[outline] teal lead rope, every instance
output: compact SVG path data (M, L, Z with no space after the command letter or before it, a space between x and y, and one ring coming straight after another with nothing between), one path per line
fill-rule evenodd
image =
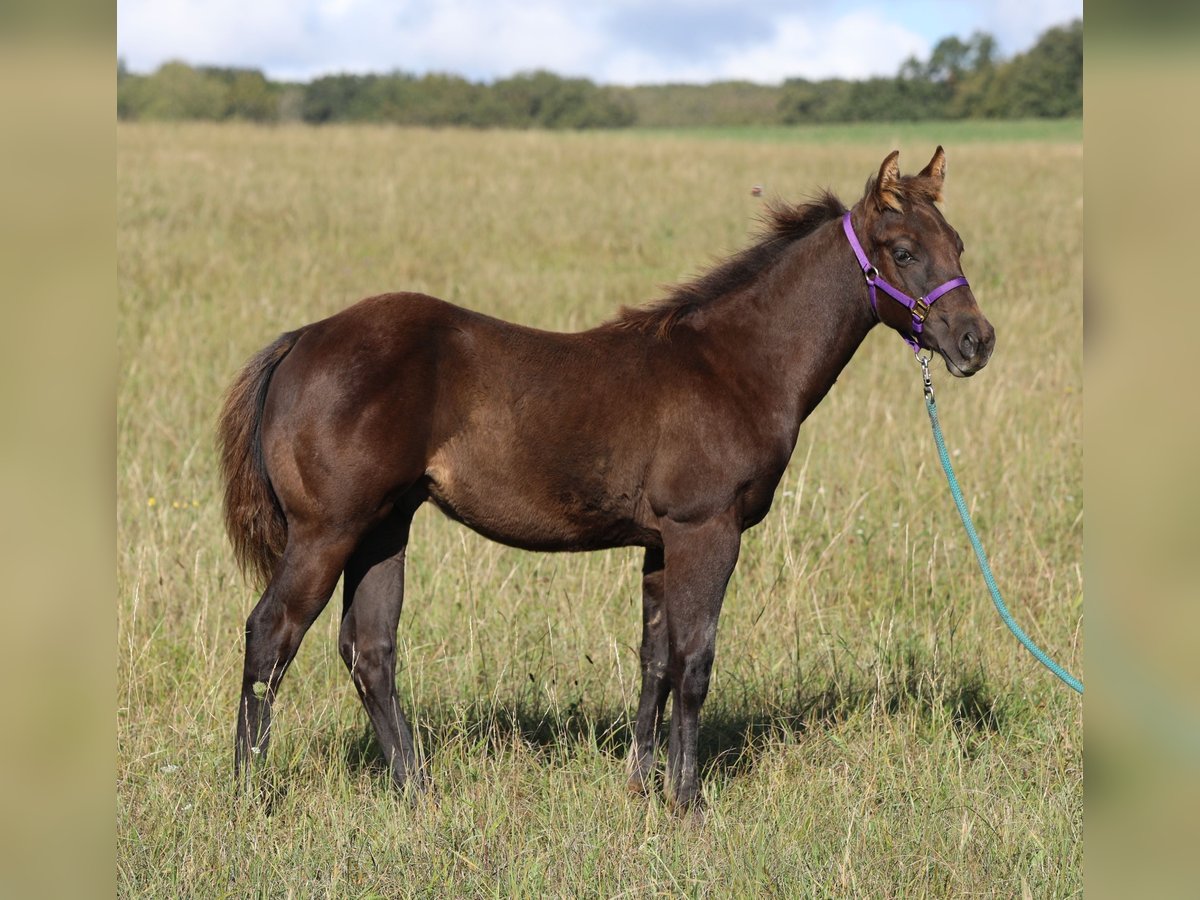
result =
M975 553L981 570L995 606L1007 627L1032 655L1057 677L1078 693L1083 694L1083 684L1055 662L1033 642L1014 620L1003 599L992 572L984 549L974 527L951 463L940 428L929 369L929 357L917 356L922 369L925 401L942 467L946 475L955 504Z

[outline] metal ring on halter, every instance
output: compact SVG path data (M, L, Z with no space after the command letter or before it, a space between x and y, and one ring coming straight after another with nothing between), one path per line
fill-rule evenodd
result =
M929 365L934 355L932 350L928 348L919 348L914 355L922 370L923 388L926 399L930 402L933 398L933 391L932 380ZM921 356L921 350L928 350L928 356Z
M863 271L865 280L867 284L874 284L879 277L879 272L873 265Z

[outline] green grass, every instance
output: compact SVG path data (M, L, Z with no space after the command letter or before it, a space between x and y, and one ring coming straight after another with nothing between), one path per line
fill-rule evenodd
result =
M493 545L425 508L417 516L410 550L408 601L399 632L399 691L431 763L436 795L412 808L389 793L367 722L336 652L337 596L310 632L283 686L267 772L281 791L270 812L231 797L232 739L245 616L257 598L238 577L223 532L211 432L222 392L245 358L282 331L385 289L419 289L515 321L555 329L586 328L744 244L761 205L748 187L796 200L827 184L852 201L893 143L856 136L801 145L768 139L698 142L685 135L590 135L347 128L119 126L117 892L132 896L1011 896L1064 897L1082 893L1082 726L1079 700L1035 664L996 618L940 475L911 355L894 335L875 332L806 425L768 520L747 534L722 616L712 688L700 725L709 813L703 824L679 822L659 799L626 796L623 765L637 688L639 554L533 555ZM963 265L999 336L992 365L967 382L935 374L944 430L976 522L1017 620L1056 658L1080 674L1082 603L1082 144L1067 139L963 142L912 132L901 145L906 172L922 167L939 140L951 159L945 211L968 245Z

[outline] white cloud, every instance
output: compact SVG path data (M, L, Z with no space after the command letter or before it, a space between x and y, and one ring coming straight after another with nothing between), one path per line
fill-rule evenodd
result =
M266 61L305 53L312 39L305 32L303 17L296 14L296 5L285 0L206 0L202 4L191 0L120 0L118 10L118 51L134 69L150 69L169 59L181 59L194 63L264 65Z
M351 10L354 6L359 5L359 0L322 0L319 5L319 9L322 15L330 19L337 19L345 17Z
M587 74L606 50L603 35L568 5L552 0L494 0L482 4L465 0L436 3L428 16L394 35L394 46L403 51L404 59L395 63L406 69L415 64L419 69L461 72L479 77L505 75L521 70L544 68L567 74Z
M846 14L828 21L820 21L795 14L779 17L772 39L744 49L730 48L689 65L681 65L635 48L624 49L606 59L601 72L601 80L622 84L670 81L699 82L723 79L777 83L788 77L823 78L833 76L852 78L894 74L909 55L927 55L930 43L920 35L873 12L864 10Z
M1083 16L1083 0L1041 0L1031 3L1026 0L991 0L982 6L979 29L993 34L1007 54L1024 51L1029 48L1040 34L1049 28Z
M797 15L782 20L775 41L756 49L742 58L727 61L726 69L730 72L745 71L744 77L767 81L776 81L793 76L812 78L831 77L861 78L876 75L893 75L905 59L914 54L921 56L927 54L930 46L926 39L901 25L885 19L873 10L850 12L816 28Z

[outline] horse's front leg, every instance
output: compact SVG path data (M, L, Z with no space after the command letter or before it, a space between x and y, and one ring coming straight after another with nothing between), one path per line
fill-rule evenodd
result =
M643 626L640 656L642 677L642 685L630 758L629 790L636 793L645 793L650 789L658 727L670 688L667 673L669 650L666 617L663 601L663 552L659 547L646 550L643 567Z
M669 652L667 671L674 693L668 763L669 796L676 808L687 809L698 803L699 795L697 748L699 711L707 695L714 657L717 623L728 581L736 564L740 546L740 531L732 511L701 523L671 523L662 530L664 542L664 605L667 619Z

